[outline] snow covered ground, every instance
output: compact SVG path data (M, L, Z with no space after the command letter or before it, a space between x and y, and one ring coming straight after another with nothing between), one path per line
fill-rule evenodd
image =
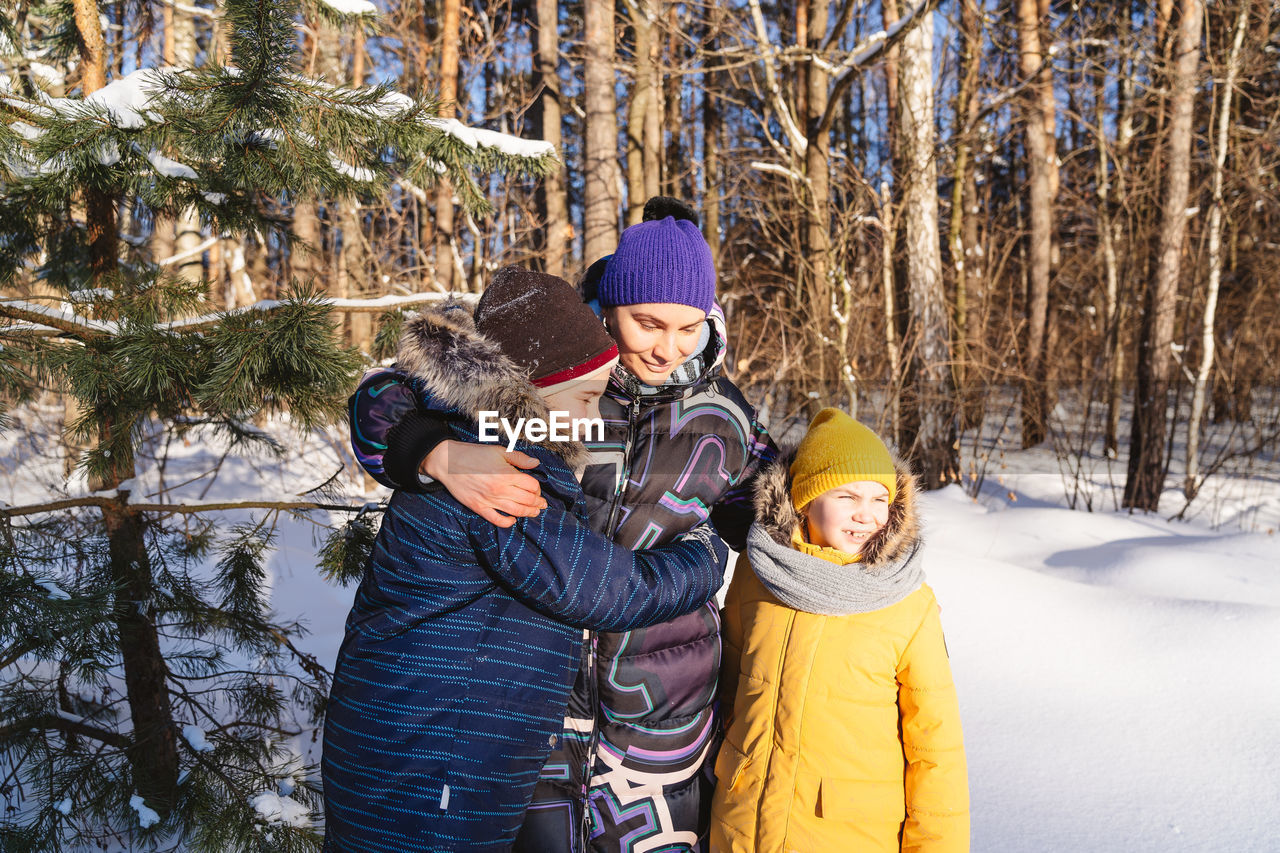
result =
M1223 476L1208 484L1189 522L1166 520L1182 506L1171 491L1160 515L1132 515L1112 509L1123 470L1096 459L1084 480L1097 512L1067 509L1073 478L1061 476L1058 458L1049 450L1001 451L992 444L982 486L976 500L956 485L923 499L928 541L927 574L938 595L960 698L970 765L974 851L1127 851L1280 851L1274 816L1280 799L1280 542L1280 477L1274 459L1254 463L1246 476ZM305 647L331 666L353 591L320 580L313 566L325 519L314 515L310 521L283 517L270 569L275 607L309 625ZM318 484L349 462L340 433L291 442L287 460L227 458L216 476L195 479L178 490L184 500L286 497ZM58 464L46 441L30 429L10 429L0 436L0 499L12 505L48 499ZM218 445L197 439L169 446L165 477L171 485L214 467L222 454ZM343 479L352 505L386 494L362 492L354 475ZM298 738L299 750L318 758L311 735ZM145 492L157 487L155 470L139 480Z

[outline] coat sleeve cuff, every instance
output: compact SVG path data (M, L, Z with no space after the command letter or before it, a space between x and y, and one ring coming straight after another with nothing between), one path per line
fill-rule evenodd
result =
M439 488L439 484L429 480L425 482L418 476L422 462L441 442L453 438L452 433L442 420L418 410L412 410L404 415L399 422L388 431L386 439L387 445L383 461L385 474L397 487L406 491L419 492L433 488Z

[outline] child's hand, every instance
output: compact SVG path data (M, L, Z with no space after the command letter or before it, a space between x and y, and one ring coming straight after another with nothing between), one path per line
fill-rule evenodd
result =
M449 440L440 443L423 461L420 471L441 483L455 499L490 523L503 528L513 525L517 517L536 517L547 505L536 479L520 470L534 468L539 464L537 459L519 451L506 452L500 446L487 446Z

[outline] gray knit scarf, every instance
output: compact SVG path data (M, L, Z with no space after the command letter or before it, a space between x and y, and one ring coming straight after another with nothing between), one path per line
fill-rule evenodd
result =
M923 543L918 538L901 557L870 570L858 562L843 566L798 551L776 541L757 523L752 526L747 539L747 553L751 566L765 587L785 605L809 613L837 616L874 611L899 602L920 586L924 579L920 554Z

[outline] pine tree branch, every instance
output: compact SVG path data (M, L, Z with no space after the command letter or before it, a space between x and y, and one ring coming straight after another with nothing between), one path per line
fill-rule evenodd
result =
M330 504L314 502L268 501L228 501L193 504L128 504L129 508L141 512L177 514L194 514L202 512L242 509L268 509L289 511L296 510L301 511L318 510L352 512L367 512L378 505L368 503L361 505ZM44 503L14 507L0 508L0 518L13 518L53 512L79 507L98 507L117 506L120 498L105 495L101 496L85 496Z
M81 338L87 338L105 334L115 334L118 330L115 324L96 321L82 316L76 313L45 307L23 300L0 300L0 315L55 329L63 333L71 334Z
M35 324L19 324L0 328L0 334L6 336L20 335L26 337L63 337L67 332L48 326Z
M0 726L0 740L31 730L52 730L89 737L119 749L126 749L130 744L129 739L121 734L53 714L43 714L20 719L11 724Z
M0 670L4 670L15 663L40 646L39 642L21 644L16 646L12 646L0 651Z
M426 292L397 296L385 296L363 299L342 298L338 299L324 298L319 302L333 310L345 313L380 313L402 307L418 304L443 301L452 298L469 303L478 298L473 293L456 293ZM253 304L214 314L208 314L163 324L163 328L180 331L198 331L216 326L228 316L253 311L269 311L280 307L286 303L276 300L261 300Z
M297 648L285 632L273 627L270 632L275 641L289 650L307 674L321 683L326 683L333 675L320 663L316 657Z

